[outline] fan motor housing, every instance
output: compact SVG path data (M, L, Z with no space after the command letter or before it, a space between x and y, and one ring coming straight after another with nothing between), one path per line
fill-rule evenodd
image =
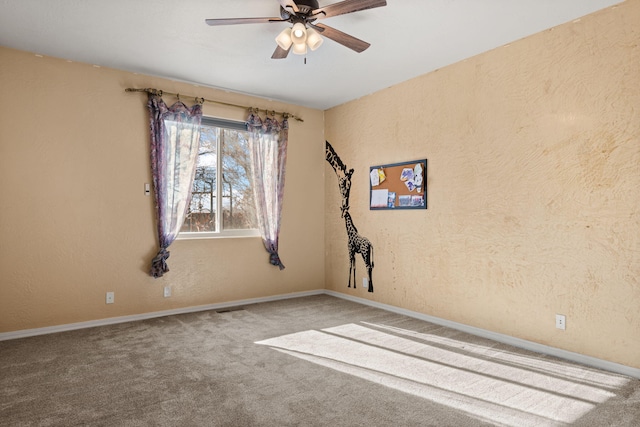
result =
M319 8L319 5L317 0L297 0L296 4L301 13L306 14L307 14L314 10Z
M294 2L297 6L299 11L298 11L297 15L309 15L313 10L319 9L319 5L317 0L298 0ZM296 15L293 11L288 9L281 6L280 10L280 14L283 20L289 19L292 15Z

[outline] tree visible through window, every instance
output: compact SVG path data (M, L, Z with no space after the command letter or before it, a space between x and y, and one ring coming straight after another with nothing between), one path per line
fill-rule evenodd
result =
M198 161L192 191L192 197L189 209L181 231L182 236L193 236L195 232L217 235L258 234L253 193L250 181L250 157L248 149L248 135L244 122L235 122L207 117L202 117L202 123ZM194 236L201 237L205 235Z

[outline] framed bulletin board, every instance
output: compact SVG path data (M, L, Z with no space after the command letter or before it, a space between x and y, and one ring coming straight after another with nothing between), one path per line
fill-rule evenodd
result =
M427 159L421 159L407 162L374 166L370 167L370 210L407 209L427 209L427 190L426 186L427 170Z

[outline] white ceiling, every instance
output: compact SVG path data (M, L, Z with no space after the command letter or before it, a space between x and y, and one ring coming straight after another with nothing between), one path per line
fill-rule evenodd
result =
M329 39L316 51L308 53L306 65L303 57L291 54L284 60L269 59L276 46L274 39L287 23L271 23L212 27L205 24L204 18L279 17L279 0L0 0L0 45L44 55L215 87L324 110L497 47L621 2L617 0L387 0L388 6L325 19L323 23L371 43L371 47L362 53L356 53ZM335 3L339 0L319 0L320 7Z

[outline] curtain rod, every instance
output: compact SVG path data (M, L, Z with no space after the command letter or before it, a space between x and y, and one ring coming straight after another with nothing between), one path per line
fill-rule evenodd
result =
M176 93L168 92L156 89L150 88L128 88L124 90L127 92L144 92L161 96L164 94L173 95L180 99L180 94ZM241 108L258 112L261 109L250 107L244 106L236 104L218 101L202 98L194 97L197 101L214 103L218 104L223 105ZM301 123L305 121L301 118L296 116L290 113L284 112L280 112L273 110L269 110L263 109L266 114L279 115L283 116L285 118L293 118ZM190 96L186 96L190 98Z

